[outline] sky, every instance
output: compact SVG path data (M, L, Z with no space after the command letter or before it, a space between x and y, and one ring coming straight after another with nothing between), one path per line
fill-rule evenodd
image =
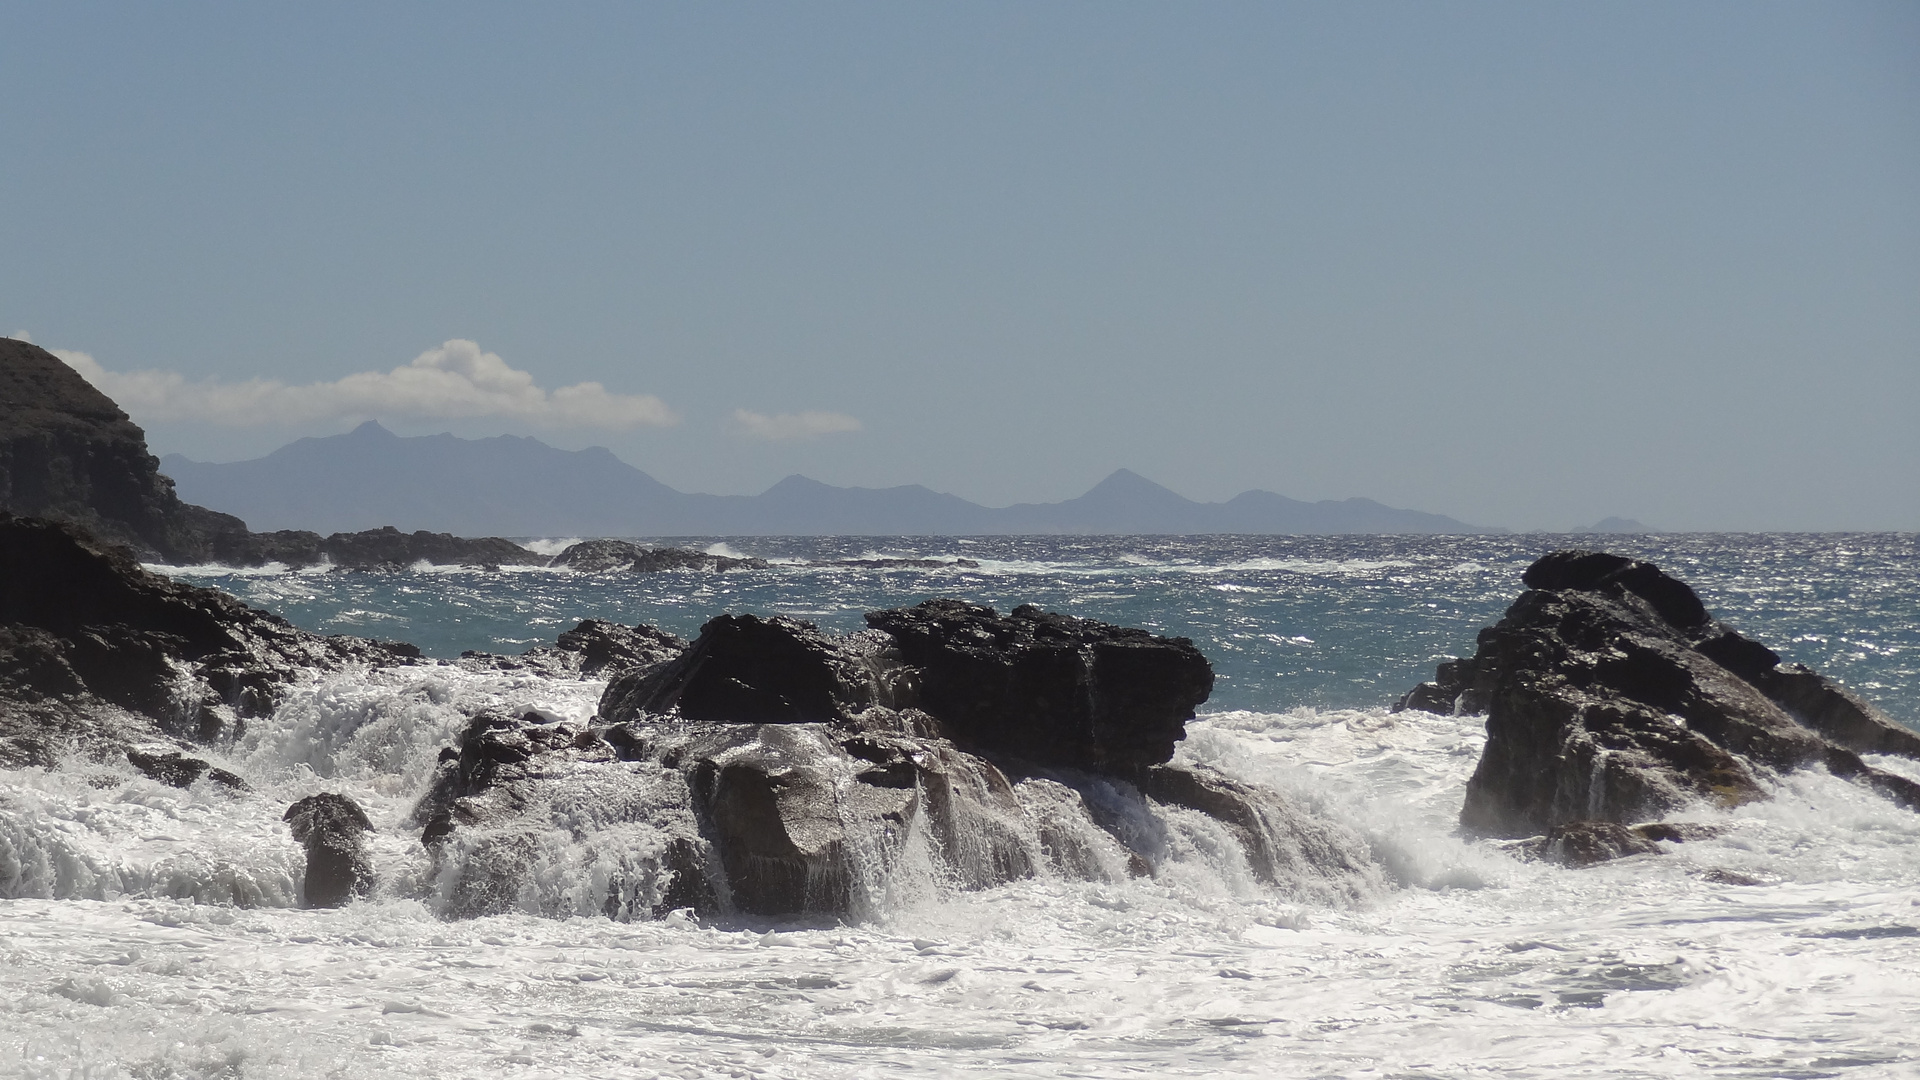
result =
M753 493L794 472L839 485L922 484L991 505L1074 497L1119 466L1206 501L1256 487L1303 499L1360 497L1509 528L1569 528L1618 514L1671 530L1920 529L1920 3L956 4L40 4L0 0L0 331L57 350L122 402L159 452L233 461L375 417L400 433L527 434L570 449L599 444L682 491Z

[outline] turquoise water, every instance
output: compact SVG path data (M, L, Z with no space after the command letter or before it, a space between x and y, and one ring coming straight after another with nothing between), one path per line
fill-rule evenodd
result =
M724 612L788 613L839 631L863 628L861 613L947 595L1006 610L1021 603L1192 638L1215 665L1219 681L1208 709L1378 708L1431 674L1435 662L1472 651L1476 630L1494 621L1521 590L1520 573L1539 555L1580 541L1566 536L1452 537L681 538L662 542L776 559L769 571L584 575L564 571L427 569L396 573L230 573L207 567L169 570L195 583L216 585L311 630L409 640L431 655L451 657L466 649L513 653L546 641L585 616L652 624L691 638L705 620ZM1587 544L1653 561L1694 586L1715 615L1784 655L1840 679L1905 723L1920 727L1920 534L1687 535L1585 538ZM804 561L877 556L969 558L980 568L888 569L807 566Z

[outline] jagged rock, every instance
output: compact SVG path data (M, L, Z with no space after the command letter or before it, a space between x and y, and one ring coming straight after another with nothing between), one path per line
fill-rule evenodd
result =
M647 668L673 660L687 649L688 642L674 635L642 624L631 627L598 619L587 619L559 635L556 645L549 650L553 656L569 658L570 665L582 676L591 677L605 672Z
M855 718L875 706L891 707L899 703L884 676L891 666L882 654L889 642L883 635L871 634L838 637L821 632L814 624L783 617L762 618L751 615L722 615L704 624L697 640L665 666L627 673L611 681L600 703L600 717L616 724L650 715L734 723L837 723L860 725Z
M144 556L180 563L207 562L247 533L243 521L179 501L171 480L158 472L158 460L148 453L143 432L119 407L53 354L24 341L0 338L0 510L73 522L111 542L130 546Z
M925 669L906 662L892 633L876 629L840 638L794 619L731 615L709 620L698 639L670 662L628 671L610 681L594 728L537 713L480 713L447 751L430 791L415 810L449 914L470 915L512 910L642 917L677 907L760 915L819 914L853 918L875 909L894 874L920 867L941 887L985 888L1041 872L1105 881L1149 873L1177 847L1162 816L1177 806L1216 818L1226 831L1206 843L1240 843L1255 879L1300 895L1353 899L1382 878L1363 839L1275 792L1209 771L1160 765L1211 682L1211 671L1190 644L1027 609L1001 620L989 609L949 604L875 615L874 623L928 636L997 628L1010 658L978 710L1018 706L1007 697L1033 686L1077 713L1091 744L1052 752L1070 765L1012 784L1001 766L1035 768L1029 742L959 745L941 736L945 718L920 709ZM1107 773L1085 771L1088 760L1120 761ZM1115 728L1132 719L1150 728L1140 737ZM922 653L943 663L941 638ZM969 657L985 665L986 634ZM551 887L569 876L592 886Z
M1804 668L1779 668L1777 655L1711 619L1692 589L1649 564L1602 552L1564 551L1544 556L1523 575L1528 587L1497 625L1480 632L1476 656L1441 665L1440 678L1409 693L1401 705L1441 711L1487 711L1488 742L1467 790L1461 824L1479 833L1530 836L1572 821L1628 823L1653 817L1698 798L1729 806L1765 797L1765 773L1815 764L1866 783L1905 804L1920 806L1920 785L1864 764L1853 747L1898 753L1920 745L1911 734Z
M408 534L389 526L355 533L335 533L319 543L319 550L326 560L343 567L408 566L421 561L441 565L498 566L503 565L543 565L547 559L511 541L499 538L464 538L421 530Z
M1580 820L1558 824L1545 835L1519 845L1522 854L1571 867L1584 867L1633 855L1664 853L1658 843L1695 841L1720 835L1721 829L1701 824L1660 822L1629 826L1613 822Z
M211 743L236 737L247 719L269 713L287 685L311 672L412 662L421 654L412 646L310 634L219 591L180 584L145 571L125 549L103 546L74 525L0 514L0 707L0 756L43 763L74 752L105 760L125 753L130 743L167 740Z
M569 546L551 559L549 566L570 568L585 573L595 573L631 569L635 561L645 549L628 541L609 539L593 539L579 542Z
M238 775L217 767L202 759L188 756L170 748L136 748L127 750L128 762L151 779L179 788L187 788L203 777L214 783L231 791L242 792L251 790L249 785Z
M650 573L678 570L717 572L768 568L769 564L764 559L723 556L677 548L648 548L626 541L605 539L583 541L570 546L552 559L549 565L569 568L590 573L625 571Z
M957 743L1044 764L1099 769L1159 764L1169 760L1197 706L1211 694L1212 667L1188 639L1158 637L1150 632L1044 612L1027 604L1002 617L991 608L945 599L928 601L912 608L868 613L867 624L892 636L898 659L917 671L916 705L934 717Z
M306 797L292 804L282 818L289 824L294 840L306 848L307 858L304 890L307 907L338 907L354 896L365 896L372 882L372 866L362 837L374 828L364 811L348 795L324 793Z
M642 723L596 732L533 713L516 717L496 712L475 717L414 814L443 868L454 914L471 915L513 909L554 910L554 898L531 897L524 869L558 826L576 835L640 831L600 908L644 916L683 906L758 914L845 913L861 907L862 891L894 858L916 822L936 839L943 860L957 879L976 888L1030 874L1033 866L1009 783L994 767L938 741L845 731L825 724Z

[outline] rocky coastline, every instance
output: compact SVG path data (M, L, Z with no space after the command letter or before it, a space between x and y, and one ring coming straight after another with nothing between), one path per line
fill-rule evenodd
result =
M1783 664L1777 653L1713 619L1692 588L1646 562L1597 551L1563 550L1541 557L1522 576L1526 587L1500 622L1479 632L1475 655L1439 664L1436 679L1413 688L1395 708L1487 716L1487 743L1468 785L1459 821L1470 834L1498 837L1547 837L1540 850L1553 850L1557 837L1582 834L1585 852L1571 861L1590 864L1607 845L1626 855L1657 839L1684 840L1673 828L1662 837L1628 831L1696 801L1726 807L1768 798L1773 776L1814 766L1867 785L1903 806L1920 809L1920 784L1865 762L1863 753L1920 758L1920 737L1853 693L1800 664Z

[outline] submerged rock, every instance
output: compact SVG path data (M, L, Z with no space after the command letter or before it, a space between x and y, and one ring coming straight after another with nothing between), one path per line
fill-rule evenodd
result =
M282 818L288 823L294 840L306 848L305 898L307 907L337 907L356 896L365 896L372 882L372 867L363 839L374 827L359 805L344 794L322 793L301 799L290 806Z
M1525 841L1518 847L1523 855L1578 868L1635 855L1663 853L1660 842L1674 843L1706 839L1719 835L1721 829L1701 824L1660 822L1631 826L1610 822L1581 820L1557 825L1544 836Z
M1859 752L1920 754L1920 738L1815 673L1796 665L1780 666L1778 655L1712 619L1692 588L1647 563L1598 552L1560 551L1541 558L1523 576L1528 587L1497 625L1481 631L1475 656L1440 665L1439 678L1412 691L1398 707L1487 714L1488 741L1466 793L1461 824L1484 835L1529 836L1575 821L1625 823L1644 821L1696 799L1731 806L1765 797L1764 777L1771 772L1815 765L1864 782L1906 805L1920 807L1920 785L1866 765Z

